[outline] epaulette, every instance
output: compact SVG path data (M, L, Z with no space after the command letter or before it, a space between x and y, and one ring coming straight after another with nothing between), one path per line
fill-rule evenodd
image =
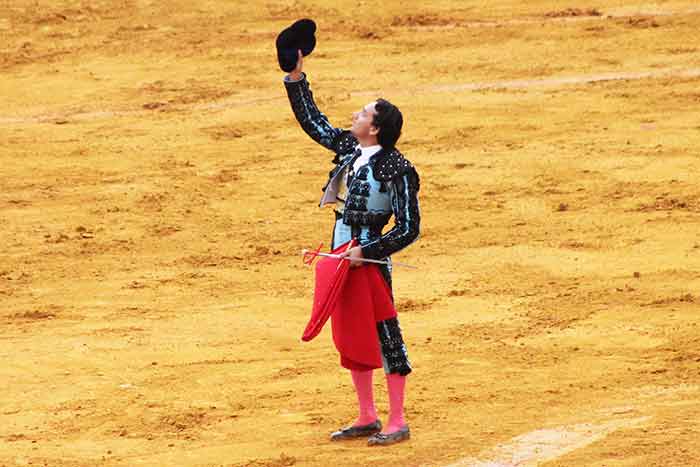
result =
M417 171L410 161L403 156L395 147L389 152L378 159L375 164L373 170L374 178L380 181L388 181L407 172L411 172L415 176L416 186L419 184L419 179Z

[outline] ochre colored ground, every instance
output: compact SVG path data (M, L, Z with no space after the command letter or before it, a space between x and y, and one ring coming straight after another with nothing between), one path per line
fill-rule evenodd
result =
M700 466L700 54L700 7L693 1L592 0L588 2L439 0L430 2L368 1L5 1L0 4L0 312L0 465L97 466L516 466ZM407 383L406 412L413 436L409 443L371 449L362 441L332 444L327 435L356 417L355 398L348 372L340 367L328 328L310 344L299 341L311 308L313 270L301 263L300 249L330 243L332 211L316 207L333 155L303 134L289 108L274 50L276 32L302 16L316 19L318 46L304 65L318 104L336 126L348 127L352 111L381 95L401 107L406 121L399 147L421 172L422 233L418 241L394 257L419 269L394 268L394 287L400 319L414 371ZM383 373L375 373L375 392L385 422L387 403Z

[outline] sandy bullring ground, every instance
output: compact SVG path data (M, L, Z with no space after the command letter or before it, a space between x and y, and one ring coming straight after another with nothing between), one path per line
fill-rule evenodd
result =
M0 3L0 445L0 465L113 466L343 467L348 466L699 466L700 460L700 8L696 1L453 1L91 1L5 0ZM380 95L399 105L406 120L399 147L421 173L422 237L394 259L417 265L418 269L395 268L394 283L397 306L414 371L407 383L406 410L413 437L408 443L372 449L363 441L330 444L328 434L356 417L355 400L349 374L339 366L328 328L310 344L299 341L311 307L312 270L301 262L300 249L330 243L332 211L316 207L333 156L302 133L290 110L273 48L277 32L302 16L316 19L318 46L304 66L319 106L336 126L349 126L351 112ZM375 374L375 395L384 420L387 408L384 377Z

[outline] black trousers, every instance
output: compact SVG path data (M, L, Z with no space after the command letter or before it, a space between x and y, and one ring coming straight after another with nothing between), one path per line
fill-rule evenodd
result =
M386 374L397 373L404 376L412 372L412 368L409 361L405 344L403 339L400 325L397 317L377 322L376 326L382 352L382 358L384 369ZM394 302L391 278L391 272L388 265L380 264L379 268L388 285L391 292L392 303Z

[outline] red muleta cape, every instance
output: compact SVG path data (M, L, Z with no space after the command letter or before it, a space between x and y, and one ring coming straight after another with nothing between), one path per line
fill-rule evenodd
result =
M315 276L314 305L311 317L302 337L303 341L309 341L319 334L326 321L331 318L333 341L341 357L341 365L349 369L364 370L382 367L381 352L375 323L397 316L389 287L376 264L366 263L359 267L350 268L348 260L327 257L323 257L316 263ZM336 255L346 250L351 241L353 246L357 244L356 239L352 239L331 252Z

